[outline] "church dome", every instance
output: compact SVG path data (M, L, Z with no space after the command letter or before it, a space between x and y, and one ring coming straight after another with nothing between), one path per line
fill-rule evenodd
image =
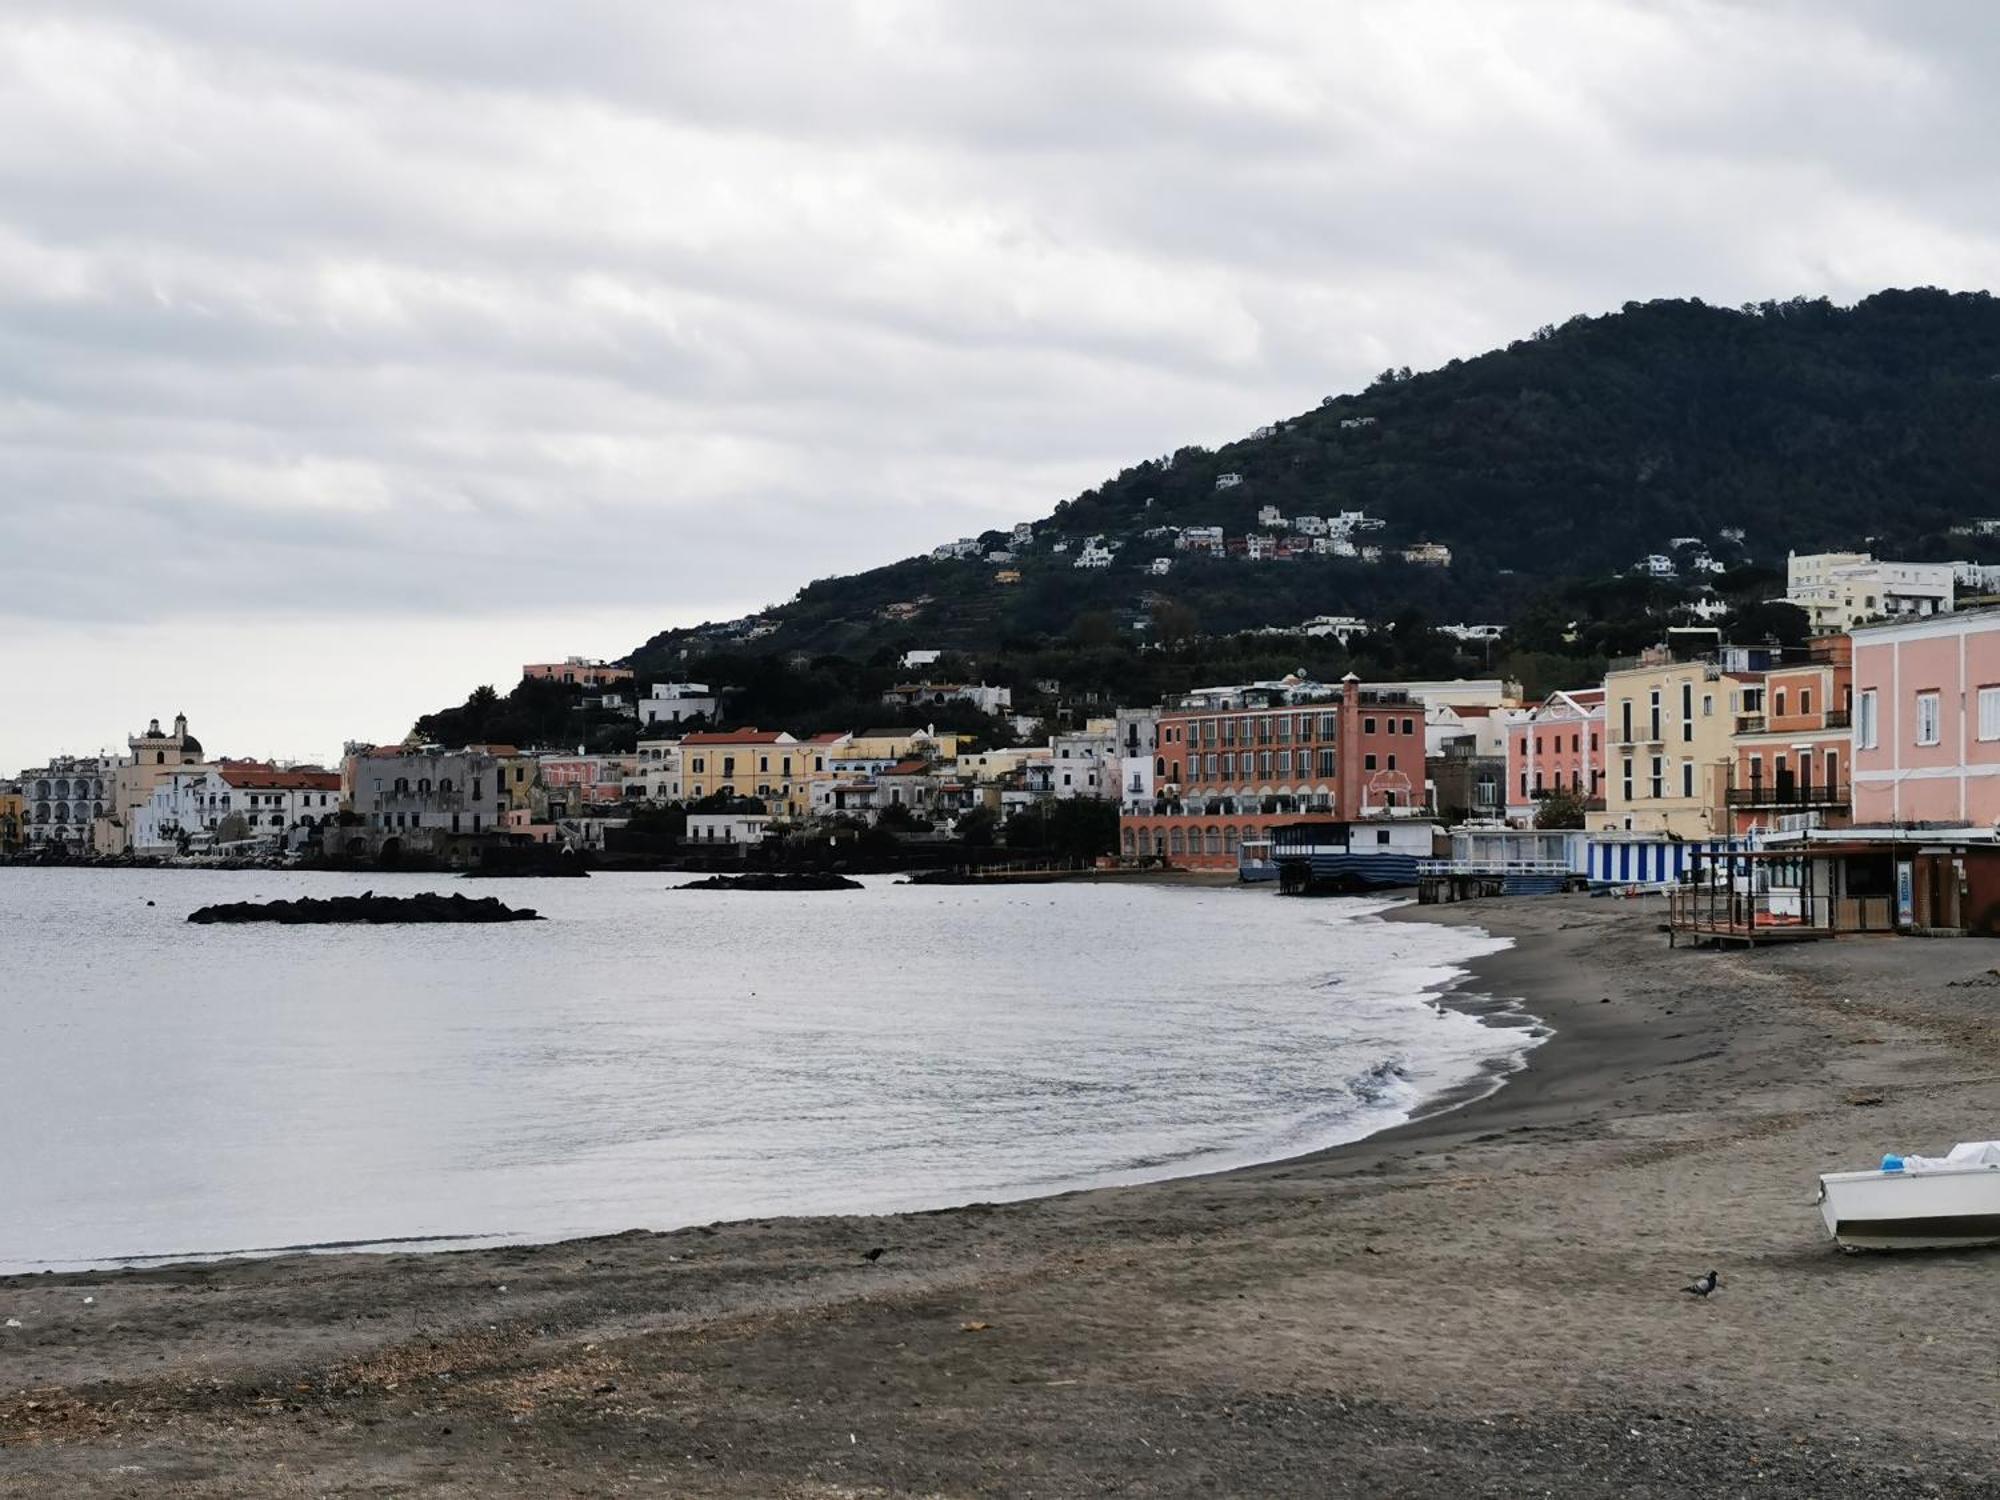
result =
M199 740L191 735L187 735L182 738L180 745L181 752L187 756L198 757L203 754L203 748Z

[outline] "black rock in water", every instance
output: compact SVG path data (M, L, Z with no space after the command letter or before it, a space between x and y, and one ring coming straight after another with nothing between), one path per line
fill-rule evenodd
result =
M861 882L836 874L812 872L758 872L737 876L716 876L675 887L680 890L739 890L772 892L844 890L864 888Z
M371 892L358 896L218 904L204 907L190 914L187 921L199 924L272 922L286 925L333 924L485 923L541 920L535 910L510 908L494 898L470 899L464 896L426 893L405 897L377 896Z

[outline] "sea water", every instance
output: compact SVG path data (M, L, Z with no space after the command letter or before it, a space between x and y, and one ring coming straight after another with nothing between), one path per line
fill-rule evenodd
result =
M1487 1024L1435 1002L1469 959L1502 945L1477 930L1379 921L1382 901L1284 899L1262 890L1129 884L925 888L872 877L861 891L772 894L676 891L679 875L625 874L570 880L461 882L435 875L0 869L0 1271L298 1247L533 1240L784 1214L901 1211L1174 1176L1273 1159L1355 1139L1405 1119L1428 1099L1493 1082L1518 1063L1534 1031ZM207 902L357 893L456 890L538 908L548 921L494 926L366 927L191 926L186 915Z

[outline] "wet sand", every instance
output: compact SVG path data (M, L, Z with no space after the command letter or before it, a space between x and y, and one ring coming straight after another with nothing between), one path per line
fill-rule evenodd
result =
M1480 961L1457 1002L1517 996L1557 1032L1499 1092L1342 1149L1222 1175L1005 1205L871 1219L798 1219L439 1255L320 1256L1 1281L0 1378L0 1493L11 1496L486 1495L2000 1495L2000 1250L1855 1257L1831 1248L1812 1205L1814 1173L2000 1130L2000 942L1882 939L1735 955L1667 950L1656 904L1554 897L1397 915L1478 924L1517 938L1516 948ZM1713 1265L1723 1288L1705 1303L1680 1288Z

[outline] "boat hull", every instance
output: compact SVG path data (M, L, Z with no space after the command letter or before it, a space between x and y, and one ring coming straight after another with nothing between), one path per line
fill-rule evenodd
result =
M1989 1168L1913 1173L1879 1171L1824 1174L1820 1178L1819 1209L1828 1233L1843 1247L1878 1250L1970 1247L2000 1243L2000 1170Z

